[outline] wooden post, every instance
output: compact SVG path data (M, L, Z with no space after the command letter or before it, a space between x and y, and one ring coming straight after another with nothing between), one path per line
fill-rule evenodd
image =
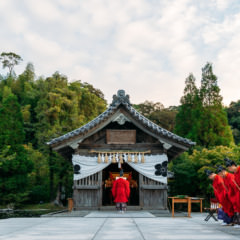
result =
M202 214L202 199L200 199L200 211Z
M139 173L139 204L142 209L144 207L143 200L143 193L144 189L142 188L143 182L143 177L141 173Z
M102 180L102 171L100 171L97 176L98 176L99 183L98 198L98 202L99 200L98 204L99 210L102 205L102 187L103 189Z
M192 198L188 197L188 217L191 217L191 199Z
M73 210L73 199L72 198L68 198L68 211L72 212L71 211Z
M172 217L174 217L174 196L172 199Z

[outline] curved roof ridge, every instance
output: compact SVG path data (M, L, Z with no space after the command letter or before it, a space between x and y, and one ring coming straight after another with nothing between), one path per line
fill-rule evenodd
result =
M113 114L114 110L115 110L121 105L122 105L132 114L134 118L141 122L144 125L149 128L153 131L166 137L171 138L180 142L185 143L191 145L195 145L196 143L186 138L181 137L161 127L147 118L136 110L137 109L133 108L129 100L129 95L125 95L125 91L123 90L118 90L117 95L113 95L113 100L109 107L105 111L95 118L86 124L74 130L59 137L55 138L48 142L46 143L49 145L57 143L75 136L87 132L103 121L111 115Z

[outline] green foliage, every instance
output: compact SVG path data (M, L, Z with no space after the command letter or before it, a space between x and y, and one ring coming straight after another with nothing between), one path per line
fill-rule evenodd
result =
M48 178L49 180L50 198L53 199L58 188L60 192L64 188L67 193L71 194L69 189L71 188L69 179L72 178L72 165L57 154L50 151L46 146L46 142L53 138L57 137L75 129L86 123L104 111L106 107L106 102L103 98L101 91L86 83L81 83L80 81L74 82L69 84L66 77L56 72L53 76L46 79L40 79L36 81L36 87L39 93L37 105L34 110L36 114L35 135L37 142L38 149L40 149L47 158L49 169L49 174Z
M203 148L199 148L194 150L192 154L186 153L183 154L172 162L169 166L170 170L174 172L174 180L171 180L170 183L171 195L184 194L191 196L200 196L207 197L211 195L213 196L212 182L208 179L204 172L206 168L216 171L216 165L224 165L223 159L226 157L233 159L239 164L240 154L240 147L238 146L226 147L228 146L218 146L211 149Z
M20 108L20 106L17 101L17 97L12 94L10 94L7 98L3 100L2 105L0 108L0 148L6 146L4 145L9 145L14 146L23 143L25 135L24 136L23 123L22 116Z
M10 96L4 100L0 108L0 189L1 203L11 203L18 204L26 199L28 194L28 175L32 170L32 162L29 160L26 149L22 146L24 139L23 122L19 104L18 104L16 96L12 95L8 95Z
M48 202L49 200L50 195L49 188L48 186L44 185L33 185L30 192L29 193L29 198L31 203L37 203L35 204L42 202Z
M236 144L239 144L240 142L240 100L236 101L238 102L231 102L229 107L226 110L228 115L228 119L229 123L232 128L232 130L234 138Z
M156 111L160 111L165 108L164 107L163 104L162 104L159 102L155 103L150 101L144 101L146 102L136 105L133 106L142 114L147 117L151 116L149 115Z
M154 103L150 101L144 101L146 102L140 104L134 105L134 108L138 110L139 112L152 121L157 124L166 129L170 131L173 131L175 124L175 119L177 112L177 108L175 107L164 108L163 104L159 103L161 102Z
M57 191L61 192L60 196L71 197L72 193L72 164L57 153L53 152L47 147L46 142L65 133L77 128L91 120L101 113L106 109L106 101L103 94L99 89L95 89L92 85L78 81L69 83L67 77L56 72L51 77L35 79L34 66L29 63L23 73L17 76L6 75L0 83L0 194L1 196L0 203L5 204L12 203L17 204L24 201L37 203L41 201L49 201L55 198Z
M196 82L195 78L191 73L185 81L185 84L184 95L181 99L181 105L177 114L176 117L175 131L178 135L183 136L192 140L193 141L198 142L198 137L201 130L201 125L199 121L201 117L202 113L202 106L201 101L199 95L199 91L197 87L195 82Z

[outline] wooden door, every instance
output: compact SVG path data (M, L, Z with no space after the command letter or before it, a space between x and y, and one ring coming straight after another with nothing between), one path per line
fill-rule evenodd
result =
M141 174L139 174L139 180L140 186L139 190L140 202L140 206L144 209L167 209L167 185L153 180L146 177Z

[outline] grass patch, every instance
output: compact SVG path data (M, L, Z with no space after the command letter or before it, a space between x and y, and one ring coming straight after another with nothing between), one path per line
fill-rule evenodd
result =
M12 218L23 217L39 217L44 214L49 214L47 213L55 212L63 210L66 210L66 207L57 206L52 203L44 203L42 204L29 204L23 205L22 204L21 209L10 210L8 211L1 211L1 209L7 209L7 206L0 206L0 219Z

